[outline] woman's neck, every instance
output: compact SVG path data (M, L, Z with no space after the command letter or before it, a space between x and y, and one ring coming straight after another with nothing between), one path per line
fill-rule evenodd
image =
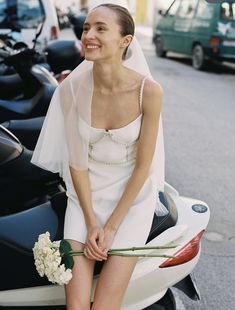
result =
M93 70L93 74L94 78L95 88L102 92L107 93L109 93L121 88L119 87L123 84L123 79L124 81L127 74L128 69L122 66L122 64L111 64L113 65L101 63L103 64L98 63L94 63Z

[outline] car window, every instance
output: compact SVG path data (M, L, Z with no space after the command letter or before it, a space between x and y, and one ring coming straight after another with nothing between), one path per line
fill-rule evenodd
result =
M40 0L0 0L0 28L20 28L18 29L27 28L36 28L39 23L43 21L45 17L45 13L42 5Z
M199 3L197 10L197 16L198 18L207 19L212 19L213 15L213 4L209 4L204 0L200 0Z
M166 13L166 14L170 16L174 16L176 13L178 9L180 2L180 0L175 0Z
M5 13L7 8L6 1L4 0L0 0L0 24L4 23L5 18L6 20L6 15Z
M198 0L190 0L192 1L186 0L182 0L181 3L180 7L178 11L177 15L182 18L192 18L194 15L195 10Z
M44 14L43 8L40 1L38 0L18 0L17 3L17 9L18 25L22 28L36 28L39 23L43 21L45 17Z
M233 3L223 2L221 5L221 19L224 20L235 20L235 3Z

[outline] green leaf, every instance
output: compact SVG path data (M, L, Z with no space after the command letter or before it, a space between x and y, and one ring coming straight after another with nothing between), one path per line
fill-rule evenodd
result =
M72 251L72 250L71 246L69 242L63 239L64 240L61 240L59 249L61 256L63 256L67 254L71 251Z
M65 254L62 258L62 263L64 263L66 271L68 269L72 269L74 265L74 262L73 257L68 254Z
M65 266L65 269L72 269L74 265L74 262L73 258L70 254L70 253L72 250L71 246L69 242L63 239L64 240L61 240L59 249L61 257L62 257L62 264L66 265Z

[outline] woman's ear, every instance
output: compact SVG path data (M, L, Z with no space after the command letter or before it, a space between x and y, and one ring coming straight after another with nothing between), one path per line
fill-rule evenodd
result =
M119 45L123 48L127 48L130 44L132 42L133 36L131 35L126 35L126 36L122 38L121 45Z

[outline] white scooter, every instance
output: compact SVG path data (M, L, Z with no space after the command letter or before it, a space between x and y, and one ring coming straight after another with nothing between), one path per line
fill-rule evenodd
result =
M199 299L199 295L190 275L199 260L201 249L201 238L208 224L210 212L206 203L195 199L183 197L169 184L165 183L165 190L159 194L160 200L168 210L168 214L161 216L155 214L146 246L176 245L176 248L166 249L156 252L177 256L173 259L159 258L154 257L140 258L135 268L125 295L121 309L126 310L158 309L171 310L176 309L174 296L170 288L175 286L183 291L192 299ZM41 204L20 212L20 206L14 214L5 215L0 217L0 307L23 307L30 310L37 306L43 306L48 310L52 306L57 306L53 309L63 309L59 306L65 305L64 287L53 285L45 278L40 278L35 268L32 249L39 234L49 231L52 240L58 240L62 239L64 217L66 205L66 196L64 191L59 192L49 200ZM0 163L0 177L3 169L6 173L12 162L16 168L18 158L20 164L25 155L30 160L29 152L22 147L16 137L1 127L0 136L0 146L1 150ZM93 294L102 264L97 261L95 269L93 284ZM24 178L28 171L22 171ZM1 185L1 191L5 189ZM152 250L152 254L157 250Z

